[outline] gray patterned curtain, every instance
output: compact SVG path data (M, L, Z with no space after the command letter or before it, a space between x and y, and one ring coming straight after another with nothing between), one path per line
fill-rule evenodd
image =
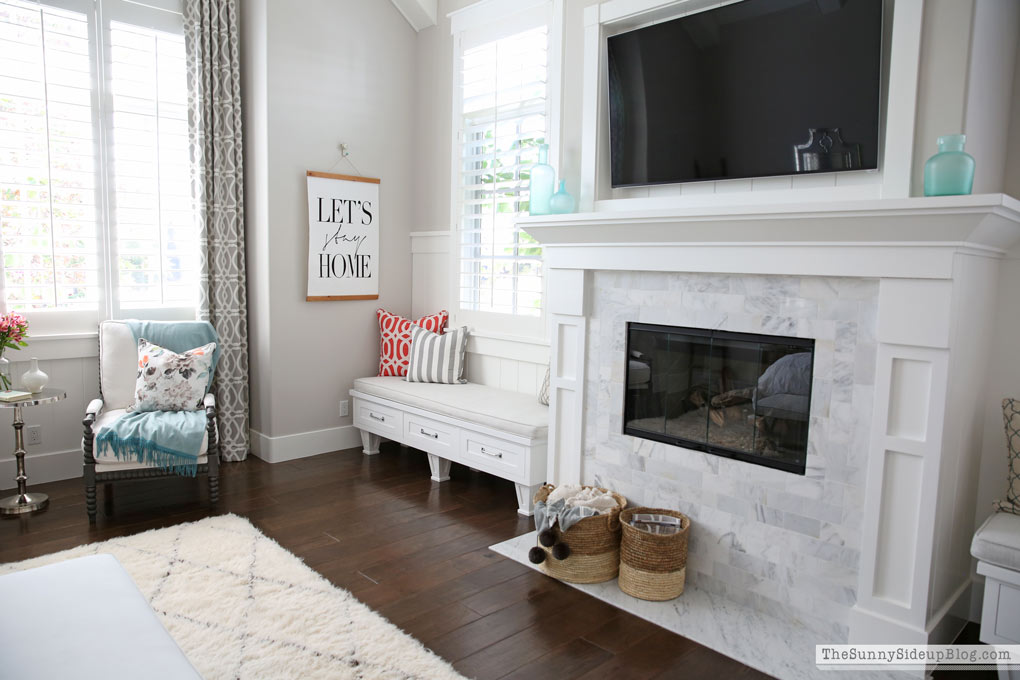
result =
M216 394L221 453L224 460L237 461L246 459L249 447L249 408L245 254L243 213L242 114L240 91L238 0L184 0L184 31L186 43L189 92L189 120L194 192L197 199L201 232L201 293L199 317L210 321L219 335L221 351L214 388Z

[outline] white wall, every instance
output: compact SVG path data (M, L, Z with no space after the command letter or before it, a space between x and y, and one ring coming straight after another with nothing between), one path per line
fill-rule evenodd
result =
M977 484L977 498L974 521L975 529L992 513L992 501L1004 498L1007 485L1007 453L1001 405L1002 398L1020 398L1020 361L1016 347L1016 338L1020 336L1020 301L1016 294L1020 289L1020 246L1016 246L1000 265L998 279L998 300L987 375L984 384L984 418L979 431L981 438L981 456ZM1001 86L1001 97L1008 105L1006 143L993 150L992 161L1002 155L1001 189L985 189L1003 191L1015 197L1020 195L1020 52L1013 43L1015 58L1008 64L1012 66L1011 82ZM1013 26L992 26L995 35L1011 32L1014 42L1018 31L1016 15L1019 3L1012 3ZM973 151L978 164L975 176L975 190L986 187L988 179L981 179L982 166L979 147ZM976 588L972 602L972 617L976 618L980 610L982 589ZM997 80L1005 77L998 71L995 75Z
M416 33L391 3L350 0L306 0L297 4L277 0L261 0L245 4L243 55L247 121L250 127L247 150L249 169L246 197L251 354L253 452L271 461L351 447L358 439L348 417L340 419L338 406L357 377L376 374L378 358L378 336L375 311L380 306L401 314L410 314L411 289L409 232L417 225L412 164L414 129ZM351 159L364 175L380 178L381 269L379 301L306 302L307 222L305 171L314 170L356 174L346 163L334 166L341 140L350 144Z
M975 522L979 526L992 512L991 501L1004 498L1006 489L1006 447L1001 402L1005 397L1020 398L1020 360L1016 347L1016 338L1020 337L1020 300L1015 293L1020 290L1020 246L1016 246L1001 264L999 275L999 301L985 392L986 399L982 454ZM1020 50L1014 63L1009 131L1006 144L1005 193L1020 197Z

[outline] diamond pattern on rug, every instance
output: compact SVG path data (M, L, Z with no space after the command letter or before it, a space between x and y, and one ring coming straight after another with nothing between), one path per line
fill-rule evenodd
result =
M334 678L356 680L464 680L452 667L343 590L335 587L241 517L226 515L88 545L18 563L0 565L0 573L17 571L95 553L111 553L121 562L179 646L204 678Z

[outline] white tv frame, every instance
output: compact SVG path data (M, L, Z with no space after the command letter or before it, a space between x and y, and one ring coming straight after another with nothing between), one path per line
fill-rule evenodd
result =
M867 198L905 198L910 196L924 0L886 0L883 45L883 66L887 75L882 84L879 169L873 170L743 179L693 182L613 190L610 184L609 169L608 93L605 81L607 59L606 38L617 33L727 5L740 0L610 0L584 9L583 114L581 144L581 173L579 207L581 213L661 208L682 205L701 206L787 202L803 200L849 200Z

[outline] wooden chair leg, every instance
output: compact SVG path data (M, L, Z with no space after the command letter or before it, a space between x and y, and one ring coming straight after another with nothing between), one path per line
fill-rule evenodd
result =
M215 504L219 501L219 483L218 472L212 468L214 463L210 462L210 467L208 483L209 483L209 489L210 503Z
M96 524L97 512L96 489L94 484L86 486L86 508L90 524Z
M86 507L90 525L95 525L97 512L96 503L95 460L93 454L93 447L94 443L92 427L96 417L94 413L87 413L83 421L83 474L86 496Z
M109 517L113 515L114 504L115 500L114 495L114 485L110 482L106 482L103 486L104 514Z
M215 505L219 499L219 475L220 449L216 419L215 407L209 405L206 409L207 421L207 455L208 477L210 504Z

